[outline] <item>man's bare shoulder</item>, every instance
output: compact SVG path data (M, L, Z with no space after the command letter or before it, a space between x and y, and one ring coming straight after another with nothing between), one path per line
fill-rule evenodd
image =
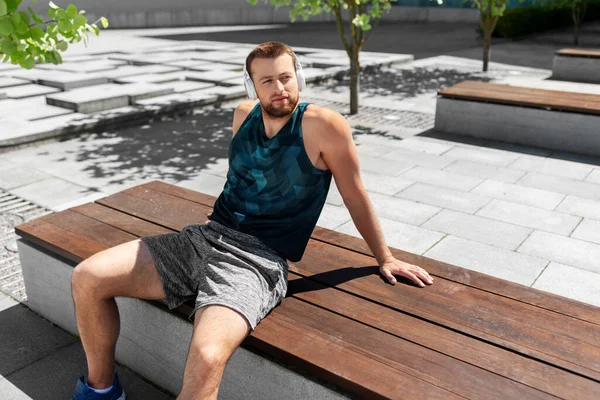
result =
M315 104L310 104L307 108L304 114L303 120L309 123L311 127L324 129L325 128L339 130L343 130L348 124L345 118L339 113L328 108L319 106Z
M233 136L235 134L242 124L248 115L257 103L257 101L247 100L240 103L236 108L234 112L233 123Z

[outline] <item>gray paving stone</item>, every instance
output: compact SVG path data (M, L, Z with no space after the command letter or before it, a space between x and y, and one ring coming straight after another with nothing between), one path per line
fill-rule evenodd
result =
M0 293L0 313L13 307L18 305L19 303L11 297L1 292ZM0 393L2 393L1 390ZM1 373L0 376L1 378Z
M127 65L127 62L124 61L101 59L93 60L75 62L64 62L63 64L55 65L40 65L36 68L48 69L58 71L78 73L90 73L104 71L113 70L122 65Z
M202 172L184 181L180 181L176 183L176 185L193 190L199 191L217 197L222 191L227 178Z
M516 250L519 246L532 231L531 229L474 215L462 213L450 210L443 210L437 214L420 226L424 228L446 233L455 236L489 245L500 247L509 250Z
M519 156L519 155L504 151L498 151L482 148L468 148L461 145L455 147L444 153L445 156L464 160L505 167L514 162Z
M571 235L572 238L579 239L600 244L600 221L587 218L584 218Z
M418 254L422 254L430 248L442 238L444 234L385 218L379 217L384 236L388 245L406 251ZM353 222L350 221L335 229L337 231L357 237L361 237Z
M534 231L517 251L521 253L533 256L580 268L596 273L600 273L600 264L598 261L600 258L600 245L581 240L541 231Z
M42 85L58 88L65 91L91 86L103 84L108 82L108 78L99 73L89 74L82 74L66 73L62 72L51 75L46 70L45 73L39 78L38 83ZM101 73L104 74L105 70Z
M592 166L566 160L552 158L534 157L536 156L523 155L509 166L511 168L523 170L531 172L536 172L578 180L583 180L592 170Z
M465 175L449 172L445 170L442 170L419 166L417 166L401 174L400 176L409 180L452 189L466 191L470 191L478 185L484 181L478 178L473 178Z
M214 85L210 83L198 82L191 81L185 80L179 81L173 81L164 83L163 85L173 89L175 93L181 93L200 90L212 87Z
M598 169L593 169L591 173L585 178L585 181L593 183L600 184L600 170Z
M1 376L0 377L0 392L4 400L31 400L31 398L20 389L14 385L7 379Z
M207 92L205 88L200 90L155 97L148 99L135 101L135 105L140 105L166 109L170 107L175 108L185 105L193 104L195 106L209 103L215 101L218 95Z
M5 377L35 361L74 341L72 336L43 319L22 304L18 304L0 312L0 356L0 375Z
M363 184L367 191L370 192L379 193L387 195L393 195L413 184L415 182L399 177L393 177L365 171L360 172Z
M243 77L242 73L238 73L239 77L238 75L237 77L225 80L219 82L220 85L227 86L232 86L243 85L244 80Z
M499 248L452 236L448 236L423 255L431 258L507 280L525 285L530 286L548 263L547 260Z
M403 140L399 142L398 147L400 147L410 151L428 153L426 154L440 155L446 152L454 147L454 145L450 144L436 142L431 140L426 140L422 138L412 137Z
M184 60L169 62L162 63L163 65L172 66L183 68L186 68L199 67L203 65L211 63L207 61L202 61L196 60L190 59L192 60Z
M329 229L334 230L340 226L352 220L351 216L347 208L343 206L336 206L328 204L325 204L322 212L317 222L318 226Z
M476 162L459 160L443 169L447 171L482 179L489 179L509 183L513 183L523 177L527 173L524 171L519 171L507 168L494 166Z
M41 85L33 84L9 87L2 89L8 98L17 99L44 95L52 93L60 92L59 89Z
M559 203L565 198L564 194L533 188L507 183L501 182L494 180L486 180L471 192L485 196L540 208L548 210L554 210Z
M554 192L566 194L595 200L600 198L600 184L573 180L566 178L552 176L535 172L530 172L517 182L518 185L537 188Z
M50 208L61 204L90 194L90 188L79 186L61 179L53 177L25 185L11 190L11 192L28 200L32 201L45 207Z
M4 92L0 92L0 100L6 99L7 98L7 94Z
M490 218L522 226L554 233L565 236L569 236L580 222L582 218L554 211L550 211L507 201L494 199L475 214L477 215Z
M43 358L6 377L14 385L34 399L67 399L72 395L78 378L82 375L87 375L85 355L80 342L76 342L61 349L55 353ZM172 399L173 397L154 388L128 369L117 366L117 370L128 399L135 400L150 399L163 400Z
M387 160L393 160L412 163L411 164L433 168L442 169L456 161L455 159L448 157L429 154L421 152L402 149L394 149L394 150L380 157Z
M219 70L211 70L213 71L196 72L193 76L193 80L212 83L218 83L230 79L236 78L240 78L240 73L235 71ZM192 79L191 75L188 79Z
M387 176L398 176L403 172L413 167L415 165L409 160L404 160L400 158L390 159L384 159L380 157L360 156L360 170L374 173L378 173Z
M226 87L222 86L212 86L193 93L203 91L206 93L206 94L216 96L218 101L222 101L244 97L246 97L246 91L243 85L239 85L237 86Z
M40 120L33 121L29 121L5 119L2 120L2 130L0 130L0 145L5 146L19 144L55 136L60 133L71 124L74 119L80 118L84 114L73 113L66 115L57 116Z
M419 182L396 194L395 196L406 199L435 206L473 214L490 201L490 198L471 193L464 192L420 183Z
M391 147L385 147L380 145L367 142L363 143L364 142L357 143L355 142L357 150L360 156L367 156L378 157L390 152L394 149Z
M99 85L94 87L77 89L62 93L47 96L47 100L48 104L66 108L82 113L90 113L108 110L129 105L134 104L139 100L165 95L173 93L173 89L159 85L153 84L143 84L129 84L119 85L113 84Z
M541 290L549 292L600 307L600 274L588 271L559 263L551 262L543 272L532 287Z
M114 79L114 83L121 83L125 84L130 83L163 83L172 81L176 81L185 80L185 76L179 71L176 72L160 74L147 74L137 75Z
M369 197L378 216L414 225L420 225L439 212L440 208L403 199L391 196L375 193L370 193Z
M52 106L47 104L45 96L39 96L23 99L13 99L2 102L0 109L0 120L4 118L14 119L17 115L19 119L31 121L63 115L72 114L73 110L66 109L61 107Z
M600 220L600 202L598 201L581 198L574 196L566 196L562 203L560 203L556 209L557 211L573 215L595 219Z
M202 61L201 65L185 67L189 70L192 71L204 72L209 71L235 71L241 73L243 72L243 60L238 64L230 64L215 62L206 61Z
M14 166L9 168L0 168L0 188L7 190L16 188L22 186L45 179L50 178L51 176L41 171L23 166Z
M144 53L122 54L114 54L107 57L111 60L125 61L131 64L141 66L148 65L169 63L177 61L188 60L192 57L186 52L157 52L155 53Z
M32 82L24 79L5 77L0 76L0 88L5 88L23 85L29 84Z
M332 179L332 182L330 186L326 200L326 203L336 206L344 206L344 202L342 197L338 190L334 179Z
M200 52L196 59L215 62L224 63L233 63L237 64L242 65L245 59L248 54L247 52L240 52L226 51L221 51L217 50L217 51Z
M98 74L102 75L104 78L112 80L129 76L139 75L146 74L152 74L169 73L183 70L182 68L173 66L159 65L134 66L130 65L127 65L118 68L114 70L106 71L99 72Z

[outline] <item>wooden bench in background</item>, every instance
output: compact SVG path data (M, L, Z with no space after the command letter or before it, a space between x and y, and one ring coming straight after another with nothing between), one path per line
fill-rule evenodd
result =
M437 278L433 285L422 289L404 282L389 286L378 274L376 264L363 240L317 226L302 261L290 265L288 296L256 329L230 359L220 390L221 399L334 399L352 397L371 399L530 399L565 398L578 399L600 399L600 308L399 250L392 250L397 258L420 265ZM142 236L179 231L185 226L205 221L215 198L159 181L153 181L77 207L30 221L15 229L21 237L18 243L30 308L67 330L76 333L70 290L70 273L76 264L102 250ZM179 390L192 327L186 316L194 304L186 304L170 313L161 302L118 298L122 326L116 359L174 394Z
M552 79L577 82L592 83L596 83L600 84L600 49L574 49L569 48L563 49L556 52L553 60Z
M482 82L464 81L438 93L436 108L435 129L437 131L489 139L543 148L600 156L600 95L530 88Z

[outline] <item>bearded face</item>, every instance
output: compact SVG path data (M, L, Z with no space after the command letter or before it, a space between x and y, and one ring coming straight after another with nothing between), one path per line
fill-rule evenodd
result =
M282 118L289 115L295 110L299 100L299 91L297 78L293 59L288 53L273 59L256 58L252 63L253 79L257 95L260 101L261 106L265 113L273 118Z

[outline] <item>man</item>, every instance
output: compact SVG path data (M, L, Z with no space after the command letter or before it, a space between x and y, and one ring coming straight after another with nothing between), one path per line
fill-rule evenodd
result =
M98 253L76 266L72 279L72 289L78 326L88 365L88 380L79 379L73 399L124 399L125 395L114 369L116 343L119 332L119 316L114 296L123 296L147 299L164 299L171 310L189 298L196 298L194 328L179 399L216 399L223 371L230 356L248 334L284 298L287 288L288 260L300 261L321 212L333 177L356 226L374 254L382 273L392 285L396 282L394 275L406 277L422 287L434 281L423 268L394 259L387 247L377 218L360 178L358 156L347 121L339 113L311 104L299 102L299 92L305 84L301 67L292 50L283 43L269 42L258 46L247 56L245 76L249 98L259 98L259 103L245 102L236 107L233 118L233 137L229 151L230 166L225 186L206 224L185 226L182 232L141 238Z

